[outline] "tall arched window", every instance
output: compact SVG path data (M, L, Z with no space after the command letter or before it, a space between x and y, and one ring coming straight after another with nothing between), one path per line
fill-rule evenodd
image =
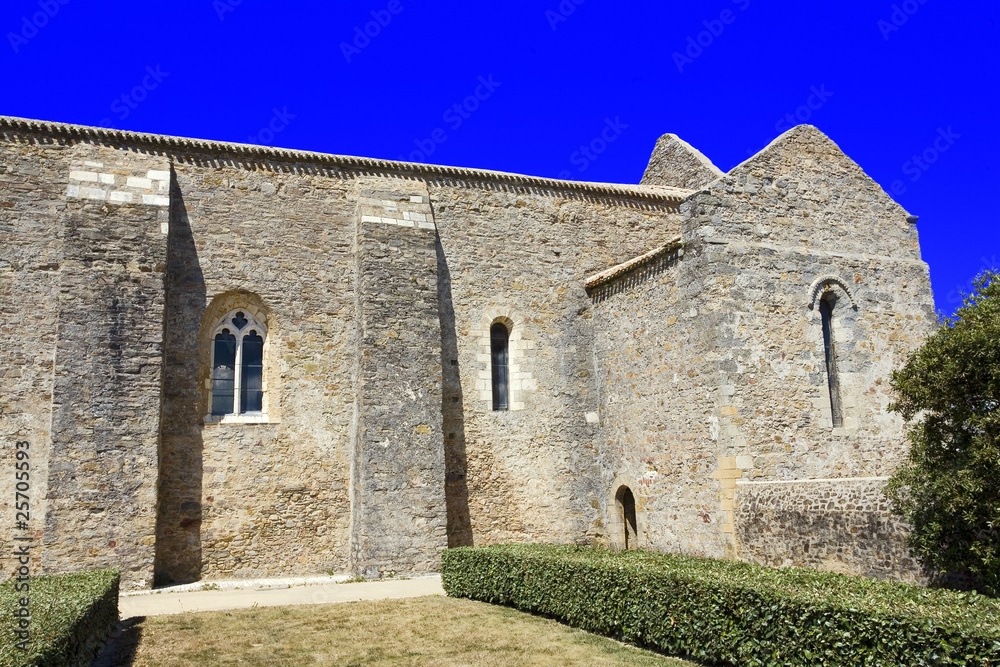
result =
M509 409L509 397L508 366L509 350L509 330L503 323L497 322L492 325L490 330L491 348L492 407L494 411L505 411Z
M836 304L836 297L832 291L823 295L819 302L819 310L821 316L826 368L830 398L832 421L833 427L841 427L843 423L843 413L840 392L834 326L834 312Z
M212 416L258 414L262 413L264 392L263 381L263 352L266 335L266 328L245 310L236 310L227 315L218 325L213 336L212 357Z

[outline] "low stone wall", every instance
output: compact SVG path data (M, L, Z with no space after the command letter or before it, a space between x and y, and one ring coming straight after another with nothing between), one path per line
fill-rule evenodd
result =
M737 555L743 560L770 566L800 566L841 573L926 584L927 579L919 564L906 547L907 525L891 513L890 502L882 493L886 477L763 482L742 482L737 485L734 506Z

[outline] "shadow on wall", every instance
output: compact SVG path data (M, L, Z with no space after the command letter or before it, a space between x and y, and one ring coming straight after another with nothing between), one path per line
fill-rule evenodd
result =
M163 387L159 468L154 586L193 582L201 577L201 542L203 467L203 446L198 364L199 356L199 337L206 300L206 289L183 197L172 169L171 174L171 204L166 281L166 303Z
M450 275L440 238L436 240L438 268L441 328L442 401L443 429L446 474L445 485L447 516L447 535L449 548L473 545L471 519L468 505L467 458L464 428L464 413L454 309L452 298Z

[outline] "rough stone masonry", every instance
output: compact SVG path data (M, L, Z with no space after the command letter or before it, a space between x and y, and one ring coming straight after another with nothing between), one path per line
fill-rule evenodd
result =
M38 572L119 566L126 589L200 580L347 572L373 577L434 571L448 546L510 542L592 543L629 546L919 581L923 575L904 547L905 527L888 516L880 488L905 451L902 420L887 413L889 375L934 325L934 302L913 219L818 129L797 126L727 174L673 134L659 139L640 185L608 185L186 139L0 117L0 485L4 541L13 533L16 441L29 442L32 459L30 534Z

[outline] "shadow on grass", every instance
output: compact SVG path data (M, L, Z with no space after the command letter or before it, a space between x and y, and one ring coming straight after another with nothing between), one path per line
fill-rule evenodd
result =
M92 663L92 667L129 667L133 665L142 635L142 624L147 618L143 616L138 616L119 621L101 651Z

